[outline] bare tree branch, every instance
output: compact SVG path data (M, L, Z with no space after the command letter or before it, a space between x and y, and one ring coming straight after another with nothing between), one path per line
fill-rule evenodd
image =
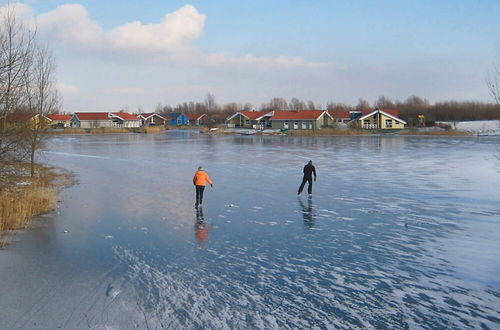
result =
M500 104L500 60L499 60L494 63L493 68L488 75L486 81L489 91L491 95L494 99L497 104Z

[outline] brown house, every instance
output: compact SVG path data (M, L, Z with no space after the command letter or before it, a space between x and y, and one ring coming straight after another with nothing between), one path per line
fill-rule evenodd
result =
M339 123L346 123L350 121L350 112L347 110L340 109L337 109L333 110L329 110L328 112L333 119L333 122L334 124Z
M189 120L189 125L193 126L197 126L204 125L204 120L206 116L207 115L202 113L200 114L186 114Z
M164 126L166 122L166 119L162 116L158 114L154 113L143 113L139 115L142 123L142 126Z
M238 128L250 128L259 129L263 128L270 127L269 119L271 116L269 111L239 111L226 119L227 127Z

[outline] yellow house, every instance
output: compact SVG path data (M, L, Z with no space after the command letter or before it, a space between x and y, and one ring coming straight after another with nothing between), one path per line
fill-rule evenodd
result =
M363 111L363 115L358 120L361 128L366 129L403 129L407 123L403 119L398 118L397 114L397 110L393 109L381 110L378 108L372 111Z
M11 115L7 117L7 122L13 125L19 126L23 125L28 125L33 128L45 128L49 127L51 120L45 116L40 114L30 113L19 112Z

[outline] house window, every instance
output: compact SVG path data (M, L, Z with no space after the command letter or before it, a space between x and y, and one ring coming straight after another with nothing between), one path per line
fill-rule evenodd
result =
M294 129L298 129L299 122L298 121L294 121Z
M287 129L289 128L289 124L288 121L285 121L284 124L284 128Z
M182 120L180 119L178 119L177 122L178 125L182 125Z
M392 119L386 119L385 122L386 128L392 128Z
M248 120L245 120L245 122L246 124L250 124L250 120L246 119Z
M302 129L307 129L307 121L302 121Z
M369 119L365 119L363 122L363 123L365 126L370 125L371 121Z

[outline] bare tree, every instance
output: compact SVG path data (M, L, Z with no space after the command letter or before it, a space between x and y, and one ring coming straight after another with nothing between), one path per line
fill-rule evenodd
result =
M222 107L222 111L225 113L234 113L240 110L241 108L242 107L238 104L234 102L226 104Z
M26 78L33 62L33 53L35 42L35 32L32 31L16 19L16 14L13 6L8 4L3 14L0 18L0 163L10 157L15 157L19 147L20 137L22 130L21 125L9 123L9 120L12 120L15 113L26 107L26 99L25 95L26 87L29 82Z
M253 109L253 105L250 103L246 103L242 106L242 110L247 111L249 111Z
M487 80L486 80L489 91L491 95L494 99L497 104L500 104L500 59L495 62L491 71L488 75Z
M368 101L366 99L360 98L359 97L358 103L355 108L357 110L361 111L366 109L370 109L370 105Z
M47 115L58 111L60 103L57 91L55 87L55 62L51 53L44 47L37 47L34 51L31 69L26 72L26 76L25 94L28 112L35 114L37 119L25 127L24 134L24 138L22 143L23 149L29 156L31 172L31 176L34 176L34 169L36 152L43 144L45 136L44 131L49 123L45 120Z
M317 106L314 102L310 100L309 102L308 100L307 109L310 110L314 110L318 108L321 108Z
M208 93L205 98L205 102L206 108L208 113L215 111L216 107L215 97L213 94L209 93Z
M154 112L157 113L158 113L162 112L163 108L163 105L160 103L158 103L155 108Z
M327 103L327 110L351 110L352 108L352 106L339 102L329 102L331 103Z
M306 109L306 105L305 102L295 97L291 99L289 107L290 107L290 110L304 110Z
M262 110L270 111L275 110L288 110L289 108L287 101L283 98L279 97L275 97L271 99L269 103L265 104L262 105Z
M381 95L383 96L379 96L377 100L374 104L374 107L377 108L381 109L394 108L395 106L395 104L389 97L385 96Z

